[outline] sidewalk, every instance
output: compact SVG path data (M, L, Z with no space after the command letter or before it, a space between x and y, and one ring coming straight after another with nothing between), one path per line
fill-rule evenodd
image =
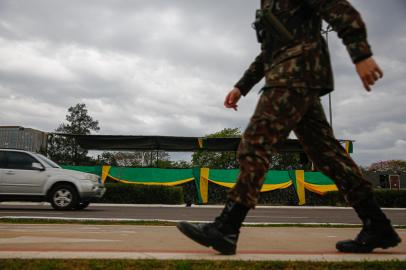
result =
M184 236L173 226L92 225L42 224L38 225L20 224L0 224L0 258L64 258L137 259L181 259L204 260L295 260L318 261L353 261L376 260L406 260L406 244L405 240L398 247L387 250L379 250L371 254L346 254L338 253L335 249L335 243L339 240L353 238L359 230L358 228L317 228L295 227L246 227L242 228L237 256L226 256L218 255L215 251L196 244ZM397 230L402 238L406 240L406 229Z

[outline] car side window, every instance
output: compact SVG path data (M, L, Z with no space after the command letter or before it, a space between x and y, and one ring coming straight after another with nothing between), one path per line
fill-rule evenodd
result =
M8 157L7 168L10 169L32 170L34 169L32 166L33 163L38 163L38 161L31 156L25 153L19 152L8 152Z
M6 168L6 156L4 151L0 151L0 169L2 169Z

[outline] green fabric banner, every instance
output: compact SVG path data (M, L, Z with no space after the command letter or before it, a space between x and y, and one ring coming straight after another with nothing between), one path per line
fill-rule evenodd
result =
M65 169L79 171L87 173L95 174L96 175L101 176L102 170L102 166L76 166L62 165L61 167Z
M239 170L237 169L231 169L227 170L223 169L210 169L209 176L209 180L212 180L216 182L227 183L236 183L237 177L238 179ZM269 170L265 176L264 184L279 184L287 182L291 180L292 179L290 176L288 171L283 171Z
M111 167L109 171L108 176L112 178L117 181L137 184L151 184L174 185L179 185L184 183L190 181L194 180L193 171L192 169L170 169L148 168L137 168L115 167Z
M62 166L66 169L75 170L95 174L101 176L104 182L107 177L119 182L131 184L159 185L174 186L183 184L191 181L195 182L199 203L208 203L209 183L226 187L231 189L235 184L239 173L239 169L211 169L207 168L179 169L141 168L116 167L104 166ZM336 186L330 178L319 172L305 172L301 170L279 171L271 170L267 172L261 192L287 188L293 184L297 193L300 205L305 203L305 190L317 193L321 195L329 191L337 190Z
M202 204L204 201L204 199L202 195L201 182L202 181L201 174L201 168L199 167L195 167L194 169L193 167L193 172L195 184L197 192L198 198L197 197L199 204Z
M318 185L334 185L334 183L330 178L319 172L304 172L306 184L307 183Z

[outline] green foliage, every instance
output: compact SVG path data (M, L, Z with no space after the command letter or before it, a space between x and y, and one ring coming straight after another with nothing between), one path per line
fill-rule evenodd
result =
M301 169L308 170L311 168L311 164L304 153L275 153L271 155L271 160L269 169L272 170L296 170Z
M180 161L172 161L171 164L171 168L180 168L178 169L192 168L192 166L191 162L186 161L182 160L178 160Z
M106 186L107 190L105 195L100 199L97 200L97 202L104 203L111 203L134 204L180 204L184 203L184 198L183 191L182 187L172 187L164 186L148 185L128 184L116 183L107 183Z
M342 195L338 192L336 191L328 192L324 195L320 195L312 192L306 191L306 205L311 206L332 206L345 207L349 206Z
M260 194L259 203L261 205L278 205L293 206L298 205L298 199L296 191L292 185L288 188L284 189L280 189L262 193ZM311 206L348 206L342 195L337 191L329 192L324 195L320 195L306 190L306 205ZM379 204L384 207L406 208L406 190L394 191L396 190L375 190L375 195ZM224 204L227 198L227 194L230 189L210 183L209 186L209 199L208 197L209 204ZM186 192L184 196L188 196Z
M192 181L176 187L159 186L151 185L141 185L125 184L113 182L106 184L107 190L105 196L97 201L102 203L147 204L181 204L185 203L192 204L197 204L197 193L195 183ZM288 188L275 190L267 192L261 193L259 200L259 205L274 205L297 206L298 202L296 191L292 185ZM340 193L336 191L327 193L323 196L306 190L306 205L311 206L348 206L343 197ZM406 208L406 190L394 191L396 190L375 190L375 195L379 204L383 207L389 207ZM228 193L230 189L209 182L208 204L222 204L226 202Z
M195 167L203 167L221 169L230 169L238 167L238 162L236 156L236 152L215 152L203 151L199 150L192 155L192 165ZM205 136L211 138L241 137L241 133L240 129L236 128L226 128L218 132L211 134Z
M186 204L197 204L198 202L198 196L196 187L196 183L193 181L189 182L188 182L180 186L183 188L184 200Z
M388 270L397 270L406 268L406 261L394 260L390 261L334 262L290 261L252 261L230 260L214 260L210 261L200 260L128 260L106 259L101 260L93 259L83 259L67 260L57 259L53 260L39 259L5 259L0 261L0 269L11 270L23 269L28 270L61 269L70 270L86 269L93 270L123 270L132 269L155 270L186 270L190 269L197 270L209 270L214 269L231 270L243 270L247 269L254 270L262 270L266 269L279 270L379 270L383 269Z
M183 160L179 161L171 161L169 153L165 151L133 151L121 152L123 151L115 152L107 151L102 153L100 157L100 164L113 166L128 167L143 167L166 168L191 168L191 163Z
M236 152L217 152L201 151L202 150L195 152L192 156L192 166L197 167L203 167L219 169L233 169L239 167L239 163ZM310 163L307 158L304 154L294 153L275 153L271 155L270 160L271 160L269 169L276 170L305 169L310 169ZM239 137L242 135L240 129L236 128L226 128L218 132L211 134L205 136L208 138L216 138Z
M157 166L158 168L173 169L181 169L192 168L192 164L189 162L182 160L176 161L172 161L168 159L166 160L160 160L156 163L158 164Z
M259 204L262 205L286 205L293 206L298 205L298 200L295 189L292 185L291 187L284 189L280 189L268 192L260 193ZM208 200L209 204L222 204L226 202L227 196L230 189L225 187L220 186L215 184L209 183L209 189Z
M72 138L61 136L54 136L49 140L48 151L50 158L58 163L69 165L82 165L87 164L93 160L87 156L88 151L80 148L76 141ZM66 116L67 124L63 123L54 131L57 133L83 135L89 135L92 131L96 131L100 130L99 123L90 116L88 115L88 111L85 104L77 104L68 109L68 113Z
M405 208L406 206L406 189L403 189L399 191L393 190L380 190L376 191L376 197L379 204L384 207L394 207Z

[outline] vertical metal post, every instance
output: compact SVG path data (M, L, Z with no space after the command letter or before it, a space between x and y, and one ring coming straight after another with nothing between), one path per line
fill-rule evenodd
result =
M333 127L332 112L332 102L331 93L329 93L329 114L330 122L330 126Z
M329 112L330 126L333 127L332 112L332 100L331 93L329 93ZM329 44L328 33L332 31L333 29L331 25L328 25L326 28L326 30L322 30L322 33L325 34L327 46L327 48Z

